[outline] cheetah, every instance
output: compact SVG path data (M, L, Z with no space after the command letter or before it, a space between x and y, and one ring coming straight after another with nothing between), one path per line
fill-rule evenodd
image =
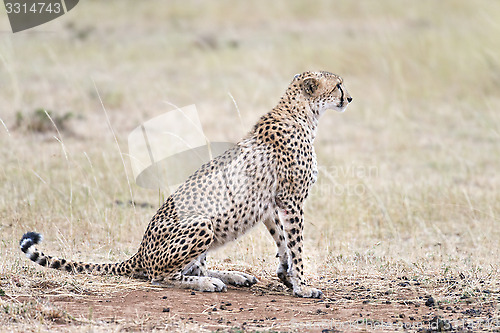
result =
M41 252L34 246L41 242L41 235L35 232L27 232L20 241L20 247L29 259L43 266L74 273L111 274L146 278L156 285L191 289L210 292L226 291L228 284L235 286L251 286L258 282L254 276L237 271L217 271L207 269L205 262L207 252L238 238L259 222L263 222L276 243L279 261L277 276L296 296L318 298L322 296L321 291L306 284L303 271L303 252L304 204L311 186L315 183L318 171L313 145L320 116L328 109L343 112L352 99L344 86L342 78L332 73L321 71L296 74L276 107L262 117L248 134L231 149L203 165L170 195L150 221L136 254L124 262L100 264L79 262L52 257Z

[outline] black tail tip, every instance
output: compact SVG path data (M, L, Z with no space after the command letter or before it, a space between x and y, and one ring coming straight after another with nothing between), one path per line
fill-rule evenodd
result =
M28 248L35 244L39 244L42 240L42 236L40 233L32 232L28 232L24 234L19 243L22 251L25 252L29 249Z

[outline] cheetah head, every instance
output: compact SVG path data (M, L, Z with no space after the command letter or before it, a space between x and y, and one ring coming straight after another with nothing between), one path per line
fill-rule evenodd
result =
M341 112L345 111L346 107L352 100L352 98L344 86L342 78L337 75L323 71L317 72L303 72L305 73L295 75L292 85L298 87L301 93L309 104L313 111L321 114L328 109L332 109Z

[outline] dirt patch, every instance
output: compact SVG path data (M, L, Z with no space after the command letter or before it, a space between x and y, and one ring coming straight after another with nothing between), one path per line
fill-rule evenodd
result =
M119 324L122 329L133 331L169 328L174 329L183 329L193 326L210 331L286 331L329 332L370 330L383 331L398 331L402 330L426 332L439 331L498 331L500 327L498 316L498 294L488 298L481 297L447 298L443 295L431 296L417 284L410 281L397 282L391 290L372 290L355 283L341 284L337 282L325 290L323 299L301 299L292 296L291 292L284 290L277 284L257 285L249 289L230 288L224 293L214 293L194 292L190 290L168 289L137 290L118 293L108 297L88 296L78 298L66 296L45 296L48 301L80 321L91 321L96 325Z

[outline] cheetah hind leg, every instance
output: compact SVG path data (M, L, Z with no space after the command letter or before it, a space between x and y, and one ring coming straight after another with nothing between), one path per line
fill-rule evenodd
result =
M196 259L191 262L184 270L183 273L190 276L207 276L213 278L219 279L224 283L239 287L243 286L245 287L249 287L257 283L258 281L254 276L242 272L234 271L207 270L205 262L206 258L206 251Z
M212 278L216 278L227 284L239 287L241 286L245 287L249 287L257 283L258 281L254 276L242 272L236 271L225 271L211 270L207 270L207 275Z
M162 279L153 280L152 283L159 286L164 287L173 287L189 289L206 292L225 292L227 289L226 285L219 279L206 276L194 276L184 275L180 273L172 278L166 279L160 280Z
M169 242L166 249L162 252L165 257L158 261L165 263L164 272L159 274L152 278L152 283L163 287L174 287L190 289L209 292L219 292L226 291L227 287L221 280L216 277L211 277L204 274L192 274L198 265L202 266L197 258L202 258L204 262L204 255L211 244L213 237L212 225L209 219L203 216L192 215L183 217L184 221L179 224L180 229L186 229L186 235L190 235L179 249L180 256L175 256L170 258L172 251L172 243L175 243L174 247L178 247L177 241ZM182 234L184 230L180 230L178 234Z

